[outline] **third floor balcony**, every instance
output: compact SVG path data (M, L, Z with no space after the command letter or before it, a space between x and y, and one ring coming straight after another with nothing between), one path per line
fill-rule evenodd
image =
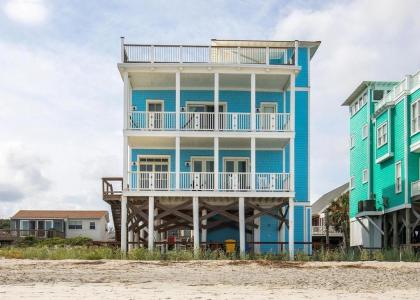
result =
M254 117L249 113L242 113L228 112L216 114L211 112L179 112L179 124L177 124L177 117L176 112L158 112L136 111L129 112L129 129L136 130L167 131L175 130L186 131L236 131L281 132L290 131L290 113L256 113Z

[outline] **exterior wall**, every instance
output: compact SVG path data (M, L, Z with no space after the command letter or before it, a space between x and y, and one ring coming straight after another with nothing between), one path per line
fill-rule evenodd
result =
M354 217L358 211L358 201L368 199L368 184L362 182L362 174L363 170L368 168L368 164L369 138L362 139L362 127L367 124L369 119L368 114L368 105L366 105L350 118L350 136L354 136L354 147L350 151L350 177L354 177L354 188L350 190L350 218Z
M102 241L106 240L106 229L107 223L105 217L100 218L102 219L68 219L65 224L66 228L66 238L79 237L86 237L90 238L95 241ZM69 229L69 220L82 220L82 229ZM88 229L90 228L90 222L95 222L95 230Z

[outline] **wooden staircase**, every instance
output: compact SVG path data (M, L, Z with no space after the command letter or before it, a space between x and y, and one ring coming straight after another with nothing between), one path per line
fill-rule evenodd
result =
M106 178L102 178L102 184L103 200L111 206L111 210L113 218L115 233L115 240L120 243L121 237L121 205L122 191L122 187L123 177L108 177Z

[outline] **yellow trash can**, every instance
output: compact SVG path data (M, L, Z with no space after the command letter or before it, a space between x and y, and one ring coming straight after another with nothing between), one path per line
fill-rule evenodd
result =
M236 244L236 240L228 239L229 240L225 240L226 253L230 254L235 252Z

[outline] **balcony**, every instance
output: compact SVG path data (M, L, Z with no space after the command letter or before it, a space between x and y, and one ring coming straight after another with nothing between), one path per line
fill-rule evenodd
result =
M180 172L178 180L175 172L141 172L133 171L129 173L129 191L252 191L275 192L290 192L290 175L287 173L239 173L221 172L217 174L210 172ZM218 179L218 188L216 189L215 179L216 175ZM179 183L179 188L176 187Z
M274 47L224 46L176 45L155 45L133 44L125 44L122 41L122 62L127 63L170 63L203 64L234 65L295 65L295 46L291 47Z
M283 132L290 131L290 113L255 113L255 126L251 126L251 113L219 113L218 128L219 131L247 131L270 132ZM133 111L129 113L129 129L135 130L170 131L177 130L176 121L176 112L155 112ZM211 131L215 130L215 114L207 112L180 112L180 119L179 130L184 131Z
M420 195L420 180L416 181L415 181L411 183L411 197L416 197L417 199Z

